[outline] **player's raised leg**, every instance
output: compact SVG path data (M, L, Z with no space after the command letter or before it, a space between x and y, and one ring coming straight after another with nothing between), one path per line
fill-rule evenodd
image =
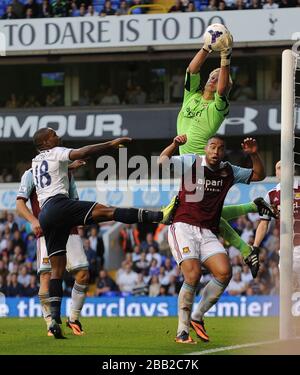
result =
M241 238L238 234L223 217L221 217L220 224L220 233L223 238L233 246L238 249L239 249L244 258L245 258L250 254L251 250L251 246L241 239Z
M240 251L243 257L245 262L249 267L251 271L253 278L256 278L259 268L259 257L258 259L259 251L259 247L251 246L244 241L242 239L238 234L223 217L221 217L220 224L220 232L221 236L233 246Z
M91 216L95 223L96 222L108 221L112 220L120 222L129 224L138 223L164 223L166 224L171 223L172 213L174 208L176 204L176 198L173 198L169 205L165 208L159 211L153 211L144 209L130 208L123 208L107 207L100 204L96 204L92 211Z
M252 202L247 203L238 205L228 205L223 207L222 212L222 217L226 220L228 221L243 215L245 215L249 213L259 213L261 216L266 215L276 218L277 218L277 211L267 202L261 197L258 197Z

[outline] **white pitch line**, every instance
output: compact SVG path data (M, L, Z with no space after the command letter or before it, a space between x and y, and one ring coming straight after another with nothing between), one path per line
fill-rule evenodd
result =
M277 343L287 341L285 340L276 339L276 340L263 341L254 343L249 343L237 345L223 347L212 349L204 350L199 352L187 353L187 355L202 355L214 353L219 352L232 350L236 349L252 347L262 345ZM300 337L295 337L291 339L293 340L297 340L300 339Z

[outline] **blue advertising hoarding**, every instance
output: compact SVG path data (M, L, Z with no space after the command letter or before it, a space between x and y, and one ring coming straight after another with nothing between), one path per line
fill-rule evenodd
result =
M177 316L177 297L87 297L81 315L85 317L158 317ZM246 296L237 297L223 296L219 301L206 315L209 317L261 317L278 316L279 312L279 296ZM21 318L41 316L41 309L38 298L6 298L2 297L0 301L0 317L17 317ZM300 292L293 294L293 303L292 312L294 316L300 316ZM71 298L64 298L62 304L62 315L69 315ZM195 304L199 301L199 297L195 299Z
M121 191L117 188L113 190L108 187L103 191L96 190L95 181L78 181L77 184L80 200L97 201L104 204L122 207L134 206L136 207L147 208L151 207L156 208L167 205L175 194L177 194L179 187L179 179L172 184L156 183L151 182L152 188L147 190L145 187L148 183L148 181L142 184L141 188L137 187L133 190ZM264 197L269 189L273 189L277 182L259 182L248 185L240 184L234 185L229 191L226 197L225 205L243 204L252 201L259 196ZM6 184L0 184L0 209L10 210L15 209L15 205L17 193L18 184L14 183L8 183Z

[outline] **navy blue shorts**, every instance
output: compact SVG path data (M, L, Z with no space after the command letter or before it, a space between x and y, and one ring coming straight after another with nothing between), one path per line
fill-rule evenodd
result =
M75 226L82 225L89 225L95 223L92 217L92 211L97 202L82 201L70 199L64 195L60 194L50 198L45 202L39 215L39 221L45 237L46 245L49 258L53 255L66 252L66 246L71 229Z

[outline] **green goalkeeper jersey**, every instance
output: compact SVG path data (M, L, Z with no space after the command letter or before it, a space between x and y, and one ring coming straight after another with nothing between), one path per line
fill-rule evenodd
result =
M198 154L202 155L205 153L204 149L207 143L208 139L215 135L220 127L224 119L229 114L229 104L226 96L222 97L216 93L214 100L204 100L200 90L200 73L192 74L187 71L185 79L185 86L183 104L177 119L177 135L187 134L187 143L181 146L180 147L180 154Z

